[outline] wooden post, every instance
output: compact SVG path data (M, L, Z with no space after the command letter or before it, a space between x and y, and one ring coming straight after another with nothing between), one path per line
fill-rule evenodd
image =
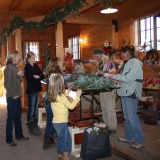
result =
M24 77L21 84L22 88L22 95L21 99L22 103L22 112L27 112L28 108L28 106L27 97L25 91L26 93L26 80ZM21 32L21 28L17 28L15 32L15 45L16 49L20 54L22 59L22 47ZM25 65L21 64L19 65L19 69L24 70L24 66Z
M12 46L13 42L12 41L12 37L11 36L7 38L7 53L10 51L12 51Z
M5 44L1 44L1 61L2 65L6 65L5 64L7 53L7 45Z
M57 25L56 32L56 42L57 46L56 51L56 56L60 58L61 58L62 64L64 59L64 54L63 39L63 25L60 21Z
M20 54L22 58L22 46L21 33L21 28L17 28L19 29L16 29L15 36L15 43L16 49Z

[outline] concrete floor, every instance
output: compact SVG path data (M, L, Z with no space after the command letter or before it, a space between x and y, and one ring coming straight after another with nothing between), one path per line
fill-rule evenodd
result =
M26 117L26 113L23 113L22 115L23 131L25 136L29 136L29 140L25 142L21 141L17 141L18 145L14 147L12 147L5 143L5 139L6 117L6 106L1 104L0 105L0 160L57 160L57 155L56 148L45 150L42 149L43 141L43 135L39 136L41 137L36 137L29 134L26 126L25 125ZM131 148L130 144L128 143L123 143L118 141L117 139L119 136L123 136L124 132L124 127L123 123L118 124L117 134L110 136L110 141L112 149L112 156L110 157L104 158L100 160L121 160L125 159L146 160L160 160L160 125L153 126L144 124L142 120L142 125L145 137L145 147L139 150ZM83 159L79 158L72 157L72 160L81 160ZM44 129L43 132L44 134ZM124 157L126 158L121 158Z

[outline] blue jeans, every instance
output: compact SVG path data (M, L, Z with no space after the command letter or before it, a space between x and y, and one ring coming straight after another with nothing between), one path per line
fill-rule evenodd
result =
M51 102L49 100L48 102L48 97L47 92L44 96L44 100L46 113L46 122L45 135L43 135L47 138L50 138L51 133L52 133L54 128L53 127L52 121L53 117L53 114L51 106Z
M28 110L27 117L27 121L31 121L33 118L37 117L38 102L39 100L39 92L37 93L28 94Z
M125 138L130 141L135 142L137 142L141 144L144 144L144 136L142 131L141 124L139 118L137 114L138 102L139 100L138 99L134 99L126 97L121 97L122 102L122 106L125 122Z
M71 148L72 142L71 137L69 132L67 123L53 123L53 126L57 133L58 138L57 141L57 150L58 154L63 154L65 152L71 152Z
M14 124L15 126L15 138L18 139L22 138L23 136L22 129L21 112L21 99L19 96L17 99L13 99L13 97L7 97L7 109L8 113L7 117L6 130L6 142L9 143L13 141L13 137L12 135L13 129Z

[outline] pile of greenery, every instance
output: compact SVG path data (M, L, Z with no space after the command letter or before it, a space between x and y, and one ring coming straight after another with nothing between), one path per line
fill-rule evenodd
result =
M103 128L101 127L94 127L92 128L91 128L90 132L91 134L100 135L108 135L109 134L109 130L108 127Z
M87 89L102 89L109 90L115 88L115 83L113 81L102 76L91 74L71 74L68 79L67 81L70 83L70 82L74 84L72 85L76 87L76 88Z

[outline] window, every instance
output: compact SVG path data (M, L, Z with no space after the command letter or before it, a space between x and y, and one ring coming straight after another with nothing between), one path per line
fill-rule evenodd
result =
M36 61L39 61L40 57L39 59L39 42L23 42L22 44L22 48L23 52L22 50L23 60L25 56L29 51L30 53L30 51L36 54Z
M72 50L73 58L76 59L80 59L80 44L79 39L81 39L77 36L78 37L73 37L69 39L69 48L73 49Z
M160 50L160 17L156 17L156 29L157 43L157 50Z
M156 17L150 16L152 17L147 17L143 19L140 19L139 22L139 44L142 46L146 46L146 50L149 50L150 48L154 48L158 50L160 50L160 17Z

